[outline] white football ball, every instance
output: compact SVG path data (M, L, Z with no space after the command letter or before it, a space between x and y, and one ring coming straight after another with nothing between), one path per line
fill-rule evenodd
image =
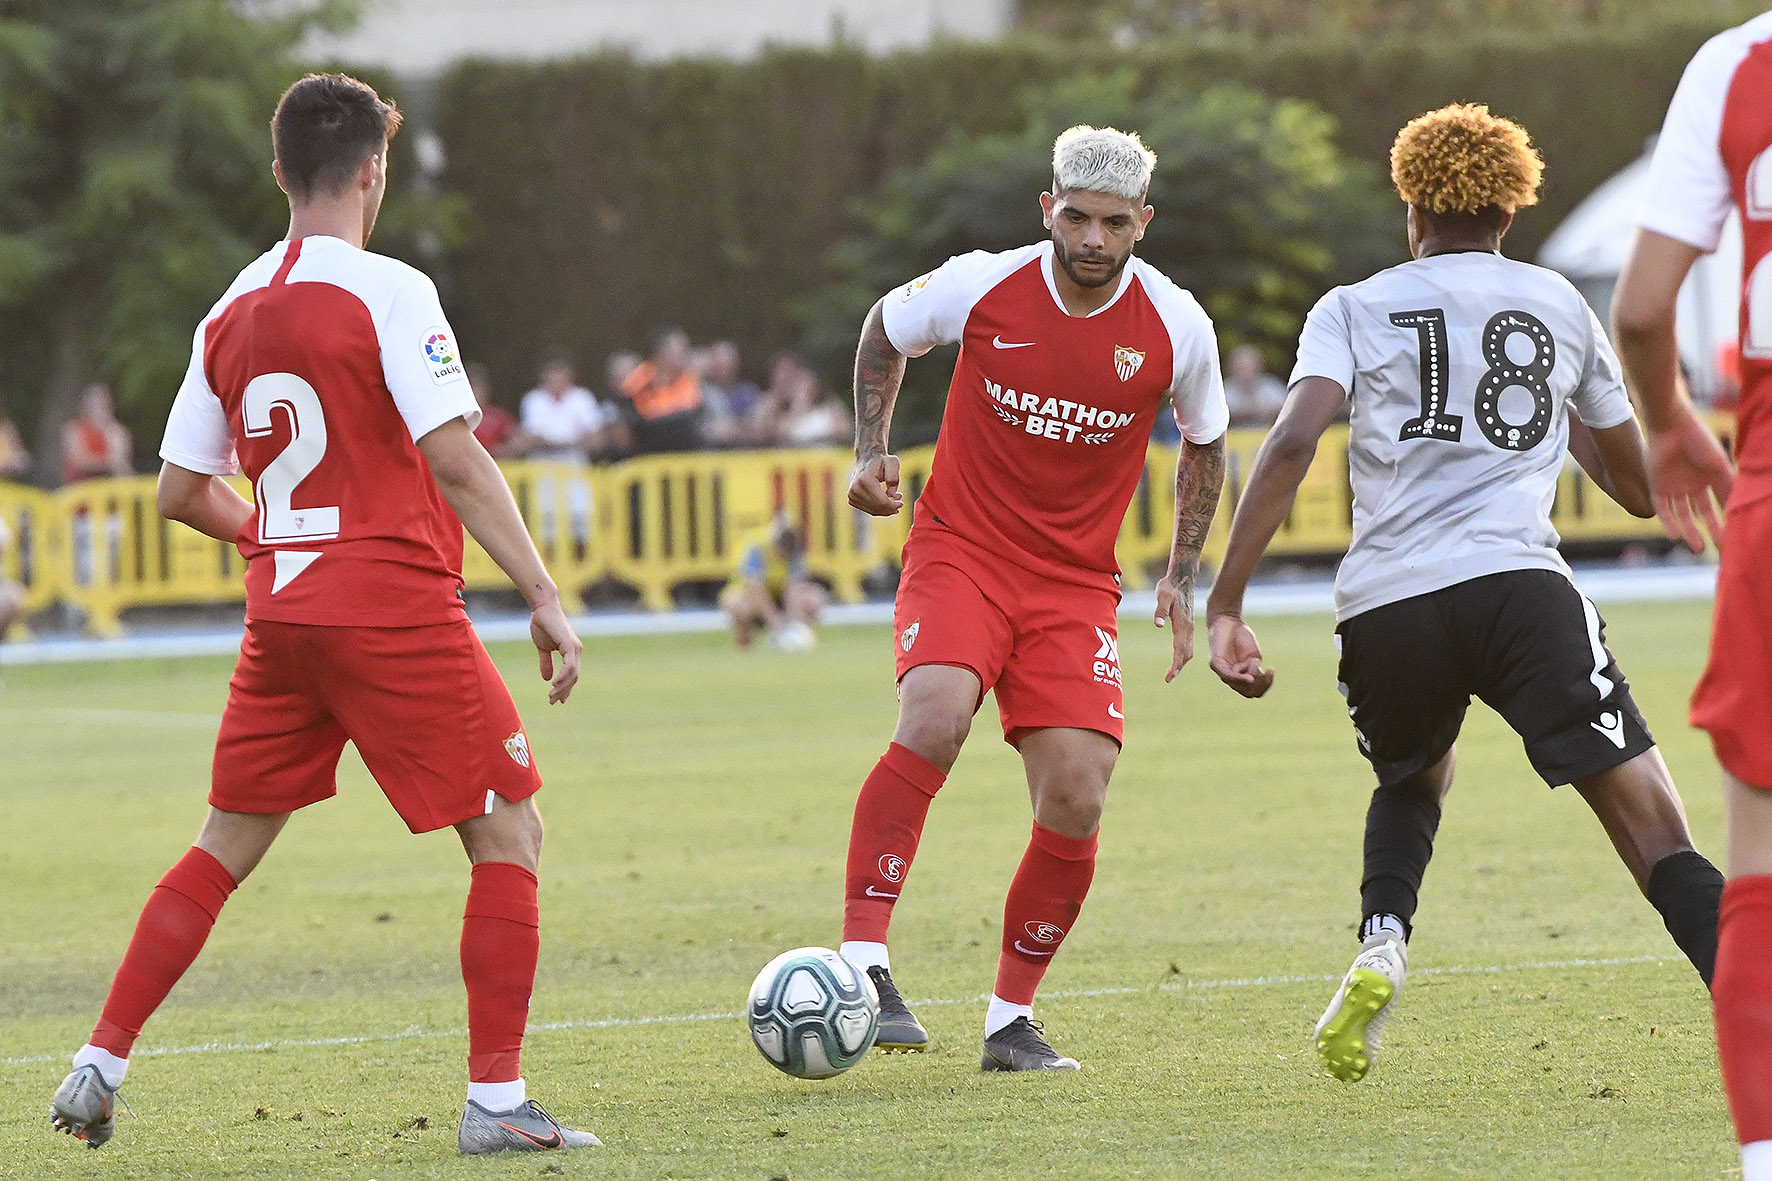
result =
M766 1059L779 1070L799 1078L820 1079L835 1076L860 1062L872 1046L877 1029L879 1005L876 989L867 975L829 948L805 947L787 951L770 961L758 975L750 991L747 1018L752 1040Z

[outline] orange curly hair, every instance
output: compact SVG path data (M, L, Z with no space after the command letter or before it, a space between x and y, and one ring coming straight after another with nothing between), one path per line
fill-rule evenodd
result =
M1403 200L1435 214L1476 214L1492 206L1508 212L1536 203L1544 163L1525 130L1511 121L1491 114L1484 104L1453 104L1415 118L1399 132L1390 153L1392 181Z

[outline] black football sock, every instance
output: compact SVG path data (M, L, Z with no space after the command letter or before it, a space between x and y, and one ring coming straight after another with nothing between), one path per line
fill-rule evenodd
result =
M1361 886L1362 932L1373 915L1393 915L1403 923L1406 937L1410 932L1423 876L1432 854L1433 842L1441 816L1440 803L1426 792L1394 786L1376 788L1369 805L1364 845L1364 866Z
M1693 964L1708 988L1712 979L1717 951L1717 924L1724 877L1704 856L1695 851L1687 850L1667 856L1653 865L1645 891L1647 898L1662 916L1668 932Z

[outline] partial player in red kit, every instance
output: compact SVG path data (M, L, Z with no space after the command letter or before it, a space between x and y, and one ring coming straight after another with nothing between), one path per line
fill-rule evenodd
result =
M459 949L468 1002L470 1084L458 1142L463 1153L592 1146L596 1137L564 1127L528 1098L518 1065L539 948L536 872L543 831L532 797L541 783L516 706L469 624L460 599L464 524L524 594L550 702L564 702L577 680L582 650L500 472L471 432L480 414L432 282L403 263L364 251L385 191L388 142L400 115L363 83L336 74L301 79L282 96L273 121L274 171L292 209L288 238L246 268L196 331L191 364L167 422L157 500L164 515L238 547L246 558L247 629L216 745L208 818L195 844L150 894L94 1032L52 1101L52 1124L97 1148L113 1136L113 1103L141 1028L199 953L225 901L263 857L293 811L333 796L337 761L349 740L412 832L454 826L473 866ZM221 479L237 462L254 487L250 503Z
M1176 531L1170 567L1158 590L1157 625L1174 627L1171 679L1193 655L1193 586L1200 550L1222 486L1227 411L1211 323L1194 299L1132 253L1154 212L1144 203L1155 158L1135 135L1077 126L1055 142L1053 190L1039 198L1051 240L1008 252L961 255L879 300L864 323L856 362L857 458L848 500L874 516L900 512L899 460L888 452L888 428L907 359L942 343L961 343L929 482L916 504L895 611L899 715L892 743L860 789L848 853L842 954L868 972L882 997L878 1045L887 1050L922 1051L930 1039L893 984L886 942L890 917L912 864L929 806L957 757L986 689L995 691L1005 738L1023 758L1033 805L1033 836L1008 892L998 972L984 1023L984 1070L1076 1069L1078 1062L1051 1049L1031 1015L1035 990L1079 913L1093 876L1100 817L1124 730L1116 613L1120 595L1114 544L1145 463L1152 424L1172 407L1183 436L1176 478Z
M1725 775L1729 847L1713 991L1720 1064L1742 1150L1743 1176L1749 1181L1772 1179L1772 933L1772 571L1765 556L1772 551L1772 13L1714 37L1693 57L1675 94L1652 162L1648 194L1635 243L1615 294L1613 319L1620 358L1648 430L1655 507L1669 533L1701 552L1707 532L1722 550L1709 661L1692 701L1691 721L1709 732ZM1693 407L1680 374L1675 333L1676 295L1698 255L1715 249L1732 208L1742 219L1744 270L1740 326L1741 385L1734 465Z

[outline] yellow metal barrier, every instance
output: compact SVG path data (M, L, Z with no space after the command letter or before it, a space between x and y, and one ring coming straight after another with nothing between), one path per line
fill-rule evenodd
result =
M601 468L525 462L504 465L524 519L567 598L604 580L626 583L650 609L667 610L685 584L719 582L731 574L740 544L778 512L785 513L807 540L809 568L847 602L861 599L863 577L883 563L896 563L911 520L911 508L891 519L869 518L850 509L845 496L853 458L845 448L754 452L708 452L644 457ZM243 562L235 548L161 519L155 508L152 476L85 482L53 493L0 483L0 515L12 536L0 570L27 586L31 611L65 600L83 609L94 632L115 633L121 611L141 605L240 602ZM1326 433L1288 519L1270 548L1271 553L1332 556L1345 550L1352 530L1344 425ZM1146 470L1121 529L1117 549L1128 588L1148 586L1167 564L1173 526L1175 450L1159 445L1150 449ZM1661 537L1657 523L1633 518L1610 500L1570 460L1560 482L1551 518L1563 537L1572 541L1625 541ZM1238 429L1227 436L1227 479L1220 509L1204 548L1207 565L1217 563L1264 432ZM926 445L901 452L901 487L912 504L926 483L935 448ZM469 588L495 590L509 585L488 556L469 540L464 573ZM1727 443L1733 425L1726 416L1713 420Z

